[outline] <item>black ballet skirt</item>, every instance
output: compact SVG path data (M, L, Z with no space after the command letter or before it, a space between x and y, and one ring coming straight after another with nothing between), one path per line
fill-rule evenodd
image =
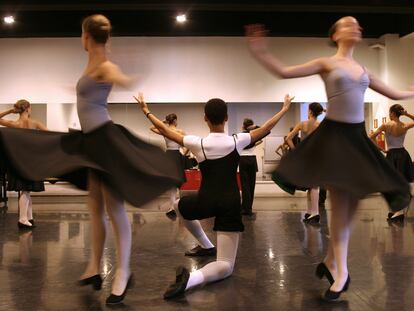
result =
M414 180L414 168L411 157L407 151L404 147L400 148L395 148L389 149L386 155L387 160L390 162L393 167L403 175L408 182L413 182Z
M325 118L316 130L304 140L291 152L282 158L280 163L272 175L274 182L287 192L293 194L299 188L321 187L325 189L334 188L346 191L360 199L371 193L381 192L393 212L408 207L411 199L410 186L401 174L393 168L366 134L364 122L355 124L334 121Z
M17 172L19 176L29 180L43 180L49 177L57 177L68 181L83 190L87 190L88 171L92 170L110 188L128 202L135 206L140 206L152 200L169 189L179 187L181 183L180 172L173 161L159 148L143 141L134 135L125 128L112 122L108 122L88 133L76 132L64 133L32 130L28 129L0 128L0 160L4 162L8 168Z
M181 153L179 150L173 150L167 149L166 152L168 156L172 159L179 170L180 174L180 179L182 182L182 183L186 182L185 167L185 158Z
M10 170L7 174L7 190L10 191L20 191L37 192L41 192L45 191L44 182L42 181L33 181L27 180L18 176L16 173L12 173Z

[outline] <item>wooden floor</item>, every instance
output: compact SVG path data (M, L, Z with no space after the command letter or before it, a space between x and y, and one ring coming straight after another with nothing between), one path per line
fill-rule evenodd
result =
M175 267L182 264L193 270L210 262L182 256L184 251L193 246L194 241L180 224L167 219L163 212L138 210L129 214L133 230L133 248L131 262L136 281L135 287L129 291L124 304L117 308L128 310L247 310L296 310L369 311L390 310L405 311L414 310L414 218L409 216L404 224L389 225L385 220L387 211L382 198L374 197L363 201L355 222L355 229L351 240L349 263L352 281L349 291L343 296L344 302L328 303L321 301L320 296L329 286L328 281L315 278L314 270L325 254L329 237L325 214L321 226L304 225L301 220L303 214L292 208L292 201L281 198L263 199L255 201L256 219L245 219L246 229L242 236L234 274L226 280L188 292L185 297L175 301L163 301L162 294L174 277ZM55 212L47 211L39 212L35 215L37 226L33 231L19 232L16 225L18 216L13 212L0 216L0 310L106 310L105 299L110 292L110 287L114 272L115 253L112 239L110 235L105 249L102 270L104 286L101 292L94 292L90 289L76 287L75 282L85 267L90 251L90 235L88 215L78 210L70 211L70 205L56 204ZM211 239L216 240L209 220L203 223ZM296 198L296 206L304 206L304 198ZM278 211L269 209L271 205L277 206ZM280 210L285 205L285 210Z

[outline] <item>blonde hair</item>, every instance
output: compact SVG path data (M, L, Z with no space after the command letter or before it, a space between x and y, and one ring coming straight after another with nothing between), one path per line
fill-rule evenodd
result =
M24 99L19 99L14 105L15 110L20 114L26 111L30 106L30 102Z

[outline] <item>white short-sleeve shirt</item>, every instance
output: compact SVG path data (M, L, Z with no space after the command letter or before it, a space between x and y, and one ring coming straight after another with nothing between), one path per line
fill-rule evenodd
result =
M224 157L229 154L233 151L236 143L237 152L241 155L242 149L251 143L251 137L249 133L240 133L234 136L230 136L224 133L210 133L207 137L203 138L203 145L205 154L207 158L211 160L218 159ZM206 160L202 149L201 142L202 138L197 136L191 135L186 135L183 140L184 146L190 150L195 156L198 162Z

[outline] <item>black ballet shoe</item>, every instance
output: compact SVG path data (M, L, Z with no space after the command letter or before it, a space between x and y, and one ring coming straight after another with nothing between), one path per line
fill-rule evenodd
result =
M217 252L215 247L205 249L200 246L196 246L196 247L186 252L185 251L185 256L196 257L212 256L216 256L216 254Z
M304 223L309 224L319 224L320 222L320 216L319 214L311 217L310 215L308 218L304 219L303 220Z
M36 227L35 223L33 219L29 219L31 220L28 220L32 225L33 228Z
M82 279L77 282L78 286L83 286L92 285L93 289L97 291L102 289L102 281L103 283L101 276L98 274L95 275L84 279Z
M393 217L388 218L388 221L391 222L403 222L405 218L405 215L404 214L400 214L400 215Z
M316 269L315 273L318 278L321 279L325 276L331 285L334 283L334 279L331 273L328 268L323 261L320 263L319 263Z
M35 227L24 224L19 221L18 220L18 224L17 225L19 229L24 230L30 230L34 228Z
M306 213L304 215L303 221L304 220L308 219L311 215L312 214Z
M190 275L189 271L185 268L181 266L177 268L176 273L176 278L175 283L170 285L166 291L163 296L166 300L182 296L184 294Z
M164 214L168 217L168 218L175 221L177 217L176 211L173 209L170 210Z
M350 277L348 273L348 277L346 281L342 290L338 292L332 291L329 289L327 290L323 296L323 299L326 301L338 301L342 292L346 292L348 290L350 282Z
M133 275L132 273L129 278L126 286L123 293L120 295L116 295L111 293L109 297L106 300L106 304L109 305L113 305L120 304L124 299L128 290L128 289L132 288L134 284Z

